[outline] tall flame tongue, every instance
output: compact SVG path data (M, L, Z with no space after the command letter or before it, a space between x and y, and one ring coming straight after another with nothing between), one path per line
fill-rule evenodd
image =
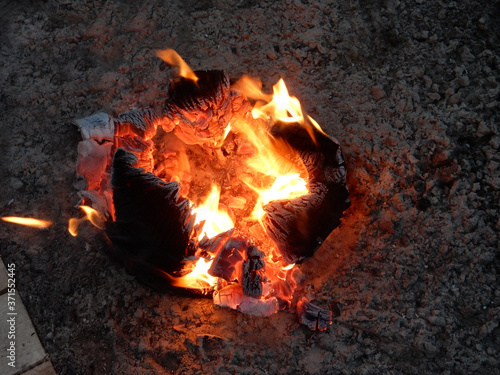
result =
M202 224L203 228L198 238L200 241L205 237L210 238L227 231L234 227L234 223L226 211L219 207L220 190L216 185L212 185L210 193L204 201L197 207L192 209L196 215L196 224ZM213 260L209 260L200 258L191 272L181 277L176 277L166 274L165 275L169 280L172 286L180 287L190 289L197 289L204 290L215 286L217 282L217 278L207 274Z
M52 225L52 222L50 221L41 220L32 218L16 217L0 217L3 221L30 227L42 229L42 228L46 228Z
M199 79L188 65L175 50L171 49L166 49L164 50L157 50L156 55L168 64L179 68L179 72L180 76L184 77L184 78L192 80L196 83Z
M294 162L287 157L294 153L284 141L277 141L263 126L250 126L244 121L235 121L234 126L235 130L243 133L256 150L255 154L247 161L247 165L258 172L271 177L271 182L264 187L260 187L249 181L243 181L260 195L251 217L257 220L261 220L264 214L263 206L273 200L292 199L308 194L307 183L301 176L307 175L305 168L301 163ZM244 76L243 78L236 83L234 88L249 98L257 101L252 111L252 117L256 119L278 121L286 123L299 123L307 129L313 140L315 139L311 126L317 127L319 131L322 131L318 124L309 116L305 118L298 99L290 96L282 78L273 87L273 96L267 95L261 91L261 83Z
M227 211L219 207L220 190L216 185L212 185L210 193L204 201L197 207L192 210L196 215L196 224L202 223L204 220L203 229L198 239L201 240L204 236L211 238L234 227L234 224Z

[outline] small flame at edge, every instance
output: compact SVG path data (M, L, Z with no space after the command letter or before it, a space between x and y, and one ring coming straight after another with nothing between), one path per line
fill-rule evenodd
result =
M176 51L172 49L166 49L162 50L155 50L156 55L168 64L179 68L179 74L184 78L192 80L196 83L199 79L188 65Z
M31 227L41 229L49 227L53 224L51 221L41 220L32 218L18 217L0 217L3 221L12 223Z

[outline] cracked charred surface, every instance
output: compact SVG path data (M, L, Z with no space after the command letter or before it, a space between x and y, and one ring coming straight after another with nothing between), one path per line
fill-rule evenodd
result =
M278 3L273 1L187 1L162 4L157 1L49 1L33 3L11 2L1 6L1 113L0 214L53 219L57 224L44 232L0 224L0 252L5 262L16 262L18 289L43 344L59 374L254 373L379 373L410 374L433 373L494 373L499 367L500 330L498 324L500 297L497 287L500 268L498 253L499 214L499 47L498 2L474 1L447 2L383 1L299 1ZM87 226L76 239L67 236L66 220L81 213L73 207L82 184L75 176L79 134L71 122L98 111L122 113L136 107L163 110L172 73L154 54L155 48L174 47L194 69L223 69L235 77L247 74L261 77L268 89L282 75L291 91L327 132L340 140L347 166L351 205L340 226L301 268L306 278L302 291L316 306L334 310L333 322L326 331L311 334L307 328L298 326L295 313L280 313L264 319L213 306L209 300L159 294L143 286L107 259L99 232Z

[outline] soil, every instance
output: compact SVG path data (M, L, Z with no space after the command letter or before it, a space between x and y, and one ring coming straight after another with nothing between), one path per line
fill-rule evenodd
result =
M17 287L56 371L60 374L499 374L500 351L499 220L500 160L499 99L500 85L499 1L317 0L258 1L254 0L112 1L13 1L0 1L0 97L0 216L29 216L55 221L46 231L0 223L0 253L6 263L16 263ZM315 332L300 324L293 309L263 319L212 305L212 300L157 292L140 283L107 255L102 232L86 224L76 239L67 233L68 218L82 216L76 206L81 183L76 176L77 144L81 139L73 120L102 110L114 115L130 109L157 105L165 100L167 84L175 72L153 54L155 49L174 48L195 69L224 69L235 79L244 74L261 77L267 90L282 76L309 114L343 145L352 204L341 223L311 260L301 266L304 276L296 297L307 296L312 302L333 312L333 323L325 332Z

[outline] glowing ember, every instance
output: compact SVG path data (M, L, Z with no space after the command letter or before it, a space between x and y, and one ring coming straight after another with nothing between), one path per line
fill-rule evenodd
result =
M157 50L156 55L168 64L179 68L179 74L183 77L192 80L196 83L198 80L198 78L192 70L176 51L172 49L167 49L163 50Z
M52 225L52 222L50 221L41 220L32 218L16 217L2 217L1 219L6 222L8 222L40 229L45 228L46 228Z
M72 236L77 236L78 232L78 228L81 223L88 220L96 227L100 229L105 229L105 220L104 216L94 209L87 206L82 205L78 207L80 207L84 212L86 216L79 218L70 218L68 225L68 230Z

